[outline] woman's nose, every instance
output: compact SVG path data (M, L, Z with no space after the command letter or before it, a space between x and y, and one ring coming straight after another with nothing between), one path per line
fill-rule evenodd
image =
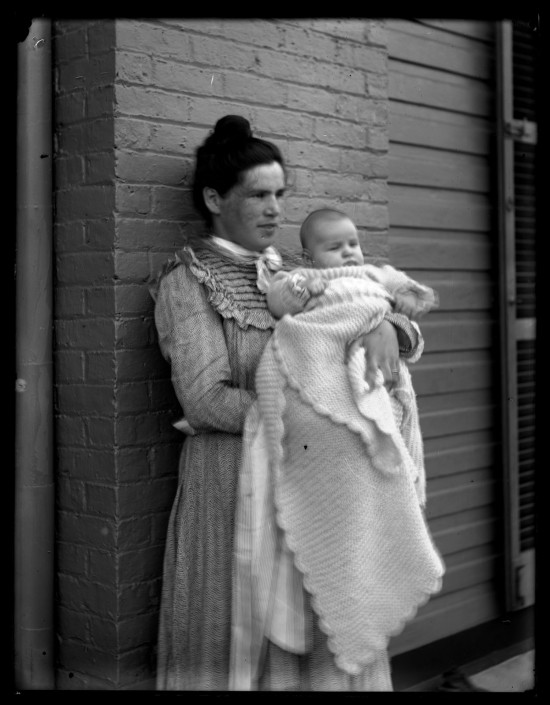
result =
M270 214L275 215L279 215L281 211L281 206L277 197L276 196L272 196L268 198L266 206L266 211Z

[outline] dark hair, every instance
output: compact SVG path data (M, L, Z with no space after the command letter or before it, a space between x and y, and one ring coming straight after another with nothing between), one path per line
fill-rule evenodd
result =
M209 225L212 221L212 215L204 202L203 189L210 186L222 197L241 180L244 172L254 167L275 162L279 163L284 170L285 166L283 158L277 146L268 141L253 136L249 121L242 116L228 115L218 120L212 132L197 150L193 187L193 204Z

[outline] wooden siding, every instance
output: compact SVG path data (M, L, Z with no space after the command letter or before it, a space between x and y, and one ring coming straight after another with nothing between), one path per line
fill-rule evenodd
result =
M502 557L501 487L498 454L498 402L496 333L498 296L496 262L495 198L493 177L495 120L494 107L494 27L489 23L473 21L422 21L388 20L389 49L390 141L389 166L390 221L390 255L392 263L439 290L440 308L421 323L427 347L422 359L412 370L420 408L428 481L428 521L447 568L442 591L424 606L402 634L391 640L391 654L401 653L497 617L501 605L498 572Z

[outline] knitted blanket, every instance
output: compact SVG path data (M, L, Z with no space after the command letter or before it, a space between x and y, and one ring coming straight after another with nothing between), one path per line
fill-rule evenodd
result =
M251 598L253 615L248 614L248 625L254 633L251 644L260 644L259 630L271 638L270 609L279 589L277 563L292 555L339 668L354 675L374 660L430 596L439 590L445 567L431 539L421 506L425 500L422 446L414 393L407 368L401 362L397 393L392 400L382 384L369 390L364 381L364 354L353 354L348 365L343 364L348 343L378 325L389 307L384 289L370 282L346 277L332 281L313 307L296 316L285 316L279 321L261 359L256 376L257 402L245 426L243 471L236 537L238 588ZM262 471L269 476L258 483L261 462L251 463L250 446L259 441L269 461ZM233 632L239 636L246 625L236 623ZM242 539L248 530L252 538L248 543ZM284 533L284 543L276 536L276 531Z

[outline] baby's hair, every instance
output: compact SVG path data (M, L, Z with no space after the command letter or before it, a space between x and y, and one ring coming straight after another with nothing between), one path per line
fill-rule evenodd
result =
M345 219L347 220L351 220L350 216L343 212L335 208L329 207L324 207L311 212L305 219L302 224L300 230L300 239L302 247L306 251L308 248L309 240L315 226L321 221L325 222L330 221L334 222Z

